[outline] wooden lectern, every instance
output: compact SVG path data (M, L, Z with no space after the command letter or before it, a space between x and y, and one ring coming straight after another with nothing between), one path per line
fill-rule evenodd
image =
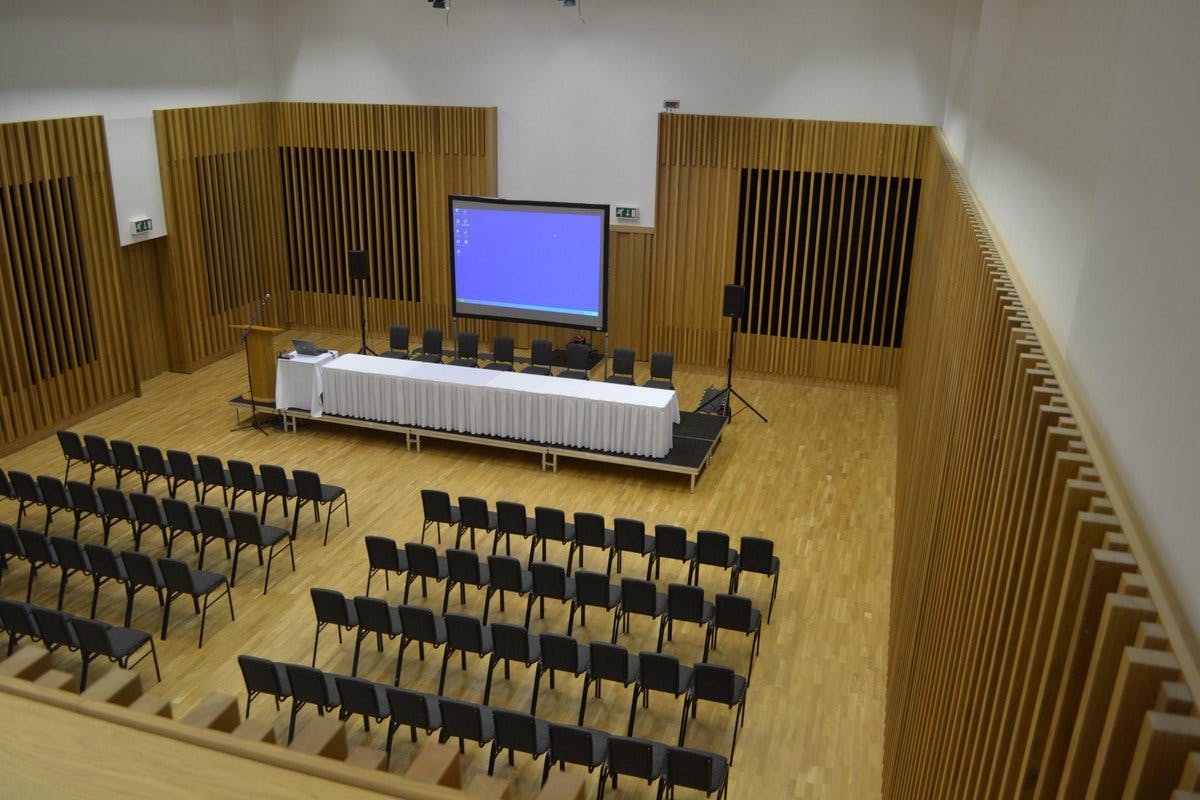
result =
M275 372L277 355L274 346L274 337L285 330L280 328L252 325L245 343L249 367L249 380L254 402L273 409L275 404ZM242 325L228 325L240 335L246 328ZM244 399L250 400L249 395L243 395Z

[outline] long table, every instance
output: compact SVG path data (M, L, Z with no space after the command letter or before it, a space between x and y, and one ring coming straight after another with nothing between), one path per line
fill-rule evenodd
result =
M314 367L311 416L315 418L325 414L479 435L495 436L547 444L659 458L671 451L673 425L681 420L675 391L351 354Z

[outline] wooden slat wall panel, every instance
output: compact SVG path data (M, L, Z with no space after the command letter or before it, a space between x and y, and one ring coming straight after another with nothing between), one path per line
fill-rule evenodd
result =
M160 275L166 265L168 250L165 236L121 247L123 284L126 289L125 307L128 336L138 380L145 381L169 369L168 337L164 311L165 306Z
M1004 262L944 141L938 134L921 157L922 196L899 381L897 504L884 758L884 798L1012 797L1061 798L1144 796L1147 786L1174 787L1184 780L1190 739L1165 732L1193 730L1178 717L1195 712L1179 661L1189 658L1169 640L1129 543L1076 419Z
M61 422L133 393L137 387L132 357L124 335L125 319L119 254L106 145L101 117L84 117L0 124L0 243L0 373L0 449L10 449L38 436Z
M913 126L819 121L661 114L658 135L658 188L649 335L654 349L672 350L680 361L717 366L725 362L729 323L721 315L723 286L734 281L739 236L738 221L742 170L747 168L910 178L919 177L920 158L929 129ZM895 384L900 348L762 335L739 336L737 361L740 369L877 384ZM813 263L805 253L794 253L800 275L781 282L780 288L759 286L760 302L814 303L803 289L812 271L832 271L832 262ZM788 230L775 234L779 241L759 242L748 234L747 246L753 252L784 245L795 232ZM842 285L845 303L852 304L854 287ZM885 302L885 293L873 292L871 303Z

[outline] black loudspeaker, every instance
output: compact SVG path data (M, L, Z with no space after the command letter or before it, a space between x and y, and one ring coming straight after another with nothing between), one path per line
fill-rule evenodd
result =
M723 317L739 318L743 316L745 309L745 286L734 284L727 284L724 289L723 310Z
M367 277L367 257L365 251L361 250L351 250L348 255L349 273L349 277L353 280L365 280Z

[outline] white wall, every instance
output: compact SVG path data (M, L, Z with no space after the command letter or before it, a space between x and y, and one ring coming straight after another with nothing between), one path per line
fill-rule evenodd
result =
M1194 502L1200 486L1200 161L1200 5L1193 0L962 0L958 5L944 128L1047 321L1094 420L1196 630L1200 626L1200 539Z
M0 122L98 114L105 118L121 244L132 241L127 218L148 213L154 220L153 236L166 234L151 113L154 109L274 99L275 85L271 47L271 4L262 0L224 0L220 2L184 2L173 0L0 0Z

